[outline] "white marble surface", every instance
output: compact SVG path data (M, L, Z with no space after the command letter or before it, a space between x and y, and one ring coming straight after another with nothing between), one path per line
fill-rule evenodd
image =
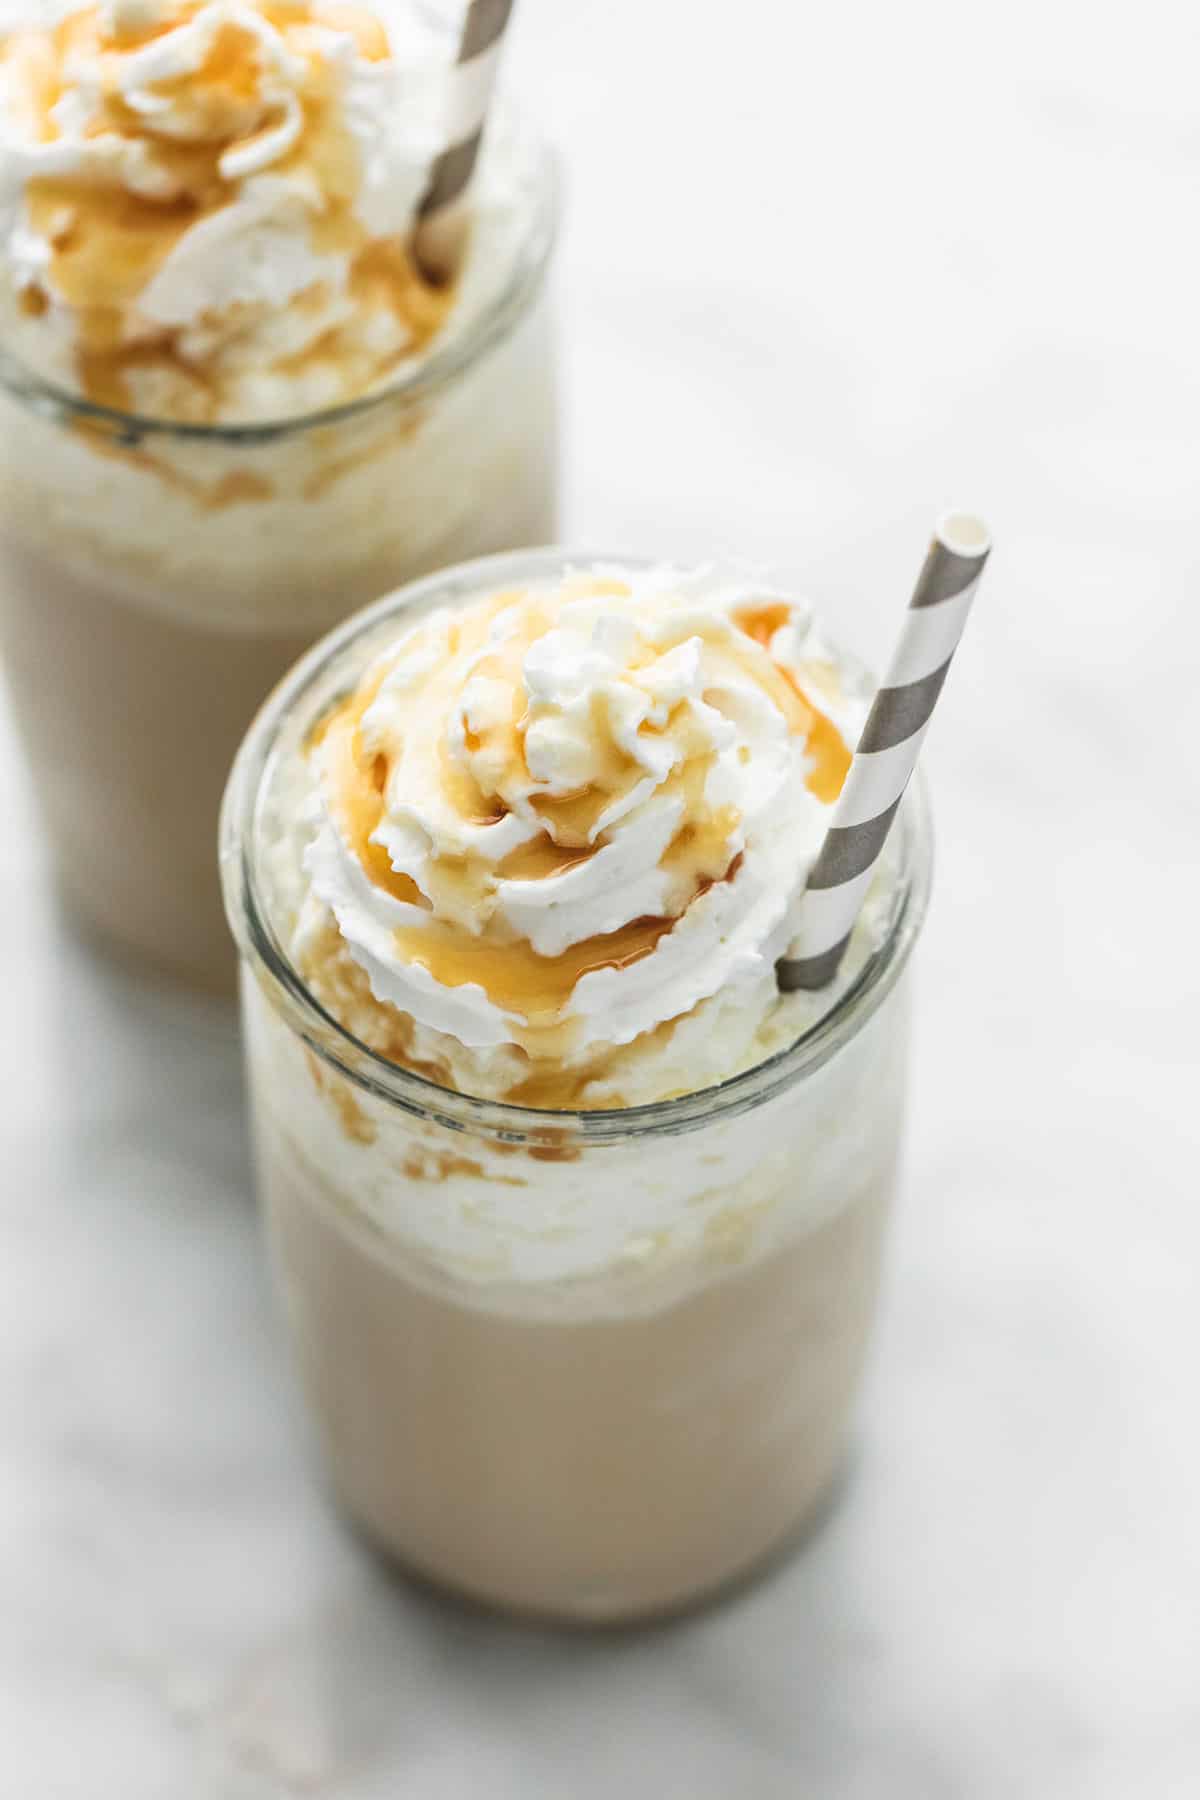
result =
M1157 3L1117 10L1017 1L998 12L919 0L902 9L521 0L513 75L536 92L569 156L574 214L562 265L570 458L568 526L576 540L689 554L734 550L799 571L867 655L881 656L936 505L951 498L988 511L1000 545L928 747L942 842L938 891L920 962L920 1027L907 1184L854 1475L839 1511L803 1555L720 1611L649 1635L580 1642L467 1616L391 1581L341 1533L313 1485L257 1262L231 1020L120 975L79 948L55 918L15 747L0 753L0 1187L0 1792L27 1800L267 1800L300 1793L344 1800L646 1796L930 1800L1181 1800L1200 1791L1200 1289L1196 711L1200 370L1194 219L1200 132L1191 10Z

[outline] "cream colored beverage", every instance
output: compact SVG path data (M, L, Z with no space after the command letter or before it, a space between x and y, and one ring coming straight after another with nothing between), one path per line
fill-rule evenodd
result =
M380 12L335 0L107 0L81 10L8 12L0 46L0 650L61 884L78 917L113 944L198 983L221 983L233 973L212 852L221 790L237 743L268 689L316 636L397 582L483 550L544 541L554 535L555 429L551 342L543 279L554 236L554 186L545 153L509 118L491 127L471 195L472 228L458 280L435 286L411 254L418 206L441 142L455 46L420 24L420 9Z
M794 599L719 569L683 570L538 553L485 559L391 596L317 646L273 696L241 750L224 804L222 858L229 916L242 953L243 1002L259 1176L283 1305L332 1483L349 1515L410 1569L503 1607L574 1620L626 1620L680 1608L752 1568L804 1527L835 1481L869 1332L900 1131L907 1049L904 967L923 912L929 851L918 803L908 803L830 990L781 995L775 975L865 713L869 684Z

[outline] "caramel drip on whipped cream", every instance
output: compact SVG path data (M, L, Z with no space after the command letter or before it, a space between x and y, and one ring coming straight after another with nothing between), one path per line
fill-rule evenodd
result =
M807 778L810 791L825 804L831 804L838 798L853 757L832 720L805 697L790 666L770 658L770 645L777 631L788 623L791 611L784 602L764 602L735 609L732 616L739 629L765 649L776 678L774 693L795 734L804 738L813 761ZM828 676L824 667L811 671L812 685L823 686Z
M495 1004L522 1017L535 1034L554 1028L579 979L603 969L626 969L650 954L677 921L670 917L641 917L611 933L589 938L554 957L541 956L525 941L500 942L477 939L446 929L400 931L396 935L397 948L408 960L428 970L445 987L478 984ZM535 1046L544 1054L547 1047L544 1039Z
M558 608L538 595L507 592L440 624L447 638L421 668L415 689L397 690L394 728L401 742L416 718L437 721L436 780L455 817L476 826L500 825L517 808L537 818L542 830L497 859L431 850L418 880L395 869L376 835L385 816L391 765L363 724L392 669L430 649L429 625L418 625L402 643L399 661L387 656L323 719L311 742L320 744L327 802L342 837L370 882L394 899L422 909L427 917L394 928L391 941L397 962L425 970L443 988L477 987L516 1024L512 1037L531 1061L529 1081L512 1098L534 1105L569 1104L582 1078L579 1068L560 1079L553 1071L577 1045L581 1020L568 1011L574 990L583 977L604 970L625 971L653 954L691 908L718 883L735 881L743 864L737 807L708 802L707 787L717 757L686 699L675 704L663 724L641 723L639 736L669 735L678 759L654 788L657 801L678 800L678 825L658 864L678 901L668 913L642 916L569 945L557 954L542 954L505 920L498 901L509 883L537 884L584 868L613 841L603 817L648 778L645 766L611 736L611 725L597 699L590 701L591 778L585 787L563 794L538 792L529 767L530 700L522 672L531 646L557 624ZM821 800L837 795L851 757L835 725L808 699L766 647L779 619L763 639L739 619L685 615L677 644L709 638L723 660L767 694L806 751L806 786ZM470 766L449 748L449 717L462 696L467 670L497 698L485 724L464 709ZM626 677L652 665L673 647L667 642L637 636L622 667ZM569 590L571 599L610 594L629 602L630 588L607 581ZM472 771L482 766L495 773L489 792L480 787ZM502 635L489 630L501 611L509 614Z
M119 90L120 61L191 22L203 9L204 0L180 0L174 7L117 10L113 21L99 5L82 8L46 30L20 30L0 39L0 64L16 118L32 143L50 146L61 137L53 109L78 85L78 68L96 79L97 99L83 136L140 153L144 163L134 192L126 172L36 175L26 184L27 225L50 247L44 288L72 311L77 336L76 367L82 392L91 401L120 410L133 410L129 377L135 369L158 368L170 375L190 420L206 423L224 416L221 378L192 337L138 313L140 299L189 231L220 213L238 197L242 174L222 173L222 158L263 145L282 121L278 100L260 94L256 35L241 22L229 18L216 29L201 68L153 83L154 100L178 101L187 109L187 138L157 124L155 111L134 110ZM332 329L271 369L293 377L334 357L347 395L369 387L441 329L454 294L423 281L404 241L372 238L354 210L363 177L359 148L345 120L338 76L313 38L313 26L326 26L351 37L363 60L384 63L391 54L386 29L370 11L346 0L246 0L259 19L275 30L303 70L294 91L300 114L297 138L264 172L294 180L304 190L311 250L349 258L348 292L363 316L387 312L404 326L402 349L378 359L353 343L354 334ZM320 306L329 297L319 283L287 304ZM45 307L45 291L27 288L22 308L32 317ZM228 325L239 304L221 314Z
M387 770L379 767L379 759L365 760L361 752L358 720L349 714L345 721L333 723L328 734L332 777L338 788L341 823L351 850L371 882L400 902L427 907L429 903L411 878L394 870L384 848L372 839L384 811L383 791Z
M625 968L651 953L676 920L669 917L646 917L573 946L554 958L539 955L528 942L483 935L477 938L439 921L395 932L396 949L406 960L425 968L445 987L478 984L496 1005L520 1015L536 1033L546 1034L559 1024L562 1009L582 976L603 968ZM372 883L396 899L429 910L452 888L461 901L484 903L492 877L487 865L467 858L439 857L427 896L408 875L395 872L383 847L372 840L383 814L387 770L364 749L360 721L379 691L384 672L378 671L323 727L328 769L338 797L339 823L356 858ZM588 862L601 845L579 848L580 812L568 810L569 824L553 820L544 833L509 853L496 871L504 880L542 880ZM713 877L698 872L713 854L720 828L702 832L688 826L680 835L677 866L697 865L695 892L706 891ZM486 821L488 801L474 789L465 795L469 816ZM572 803L594 815L607 796L579 796ZM464 771L455 770L459 800L471 785ZM684 776L689 787L704 784L702 771ZM557 827L567 841L552 835Z
M506 880L540 880L565 874L586 864L597 853L594 847L584 849L556 844L549 836L544 834L519 846L505 857L499 865L499 873Z

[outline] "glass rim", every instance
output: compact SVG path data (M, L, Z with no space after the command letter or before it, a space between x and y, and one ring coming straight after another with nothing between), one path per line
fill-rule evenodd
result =
M830 1009L788 1045L750 1068L692 1093L628 1108L596 1109L537 1109L451 1090L378 1054L351 1032L320 1004L278 940L262 902L256 859L260 804L275 768L279 736L297 709L312 700L324 672L387 619L424 603L579 566L605 564L646 569L662 559L550 546L478 557L407 584L356 613L313 645L265 700L238 750L225 791L220 820L220 866L227 917L240 955L276 1012L314 1054L369 1096L445 1128L489 1136L511 1143L561 1143L565 1134L582 1143L618 1143L649 1136L679 1135L719 1117L750 1110L819 1069L864 1027L895 986L916 942L926 914L932 877L932 828L926 781L918 769L896 817L902 834L901 871L887 934Z
M197 423L123 410L93 401L27 366L0 340L0 389L37 412L132 445L145 437L226 445L255 445L275 442L313 430L340 425L390 405L414 404L444 389L511 333L539 295L559 235L562 193L561 166L556 150L525 114L501 103L501 115L516 119L536 173L529 228L522 237L509 280L460 334L396 378L353 399L311 412L246 422Z

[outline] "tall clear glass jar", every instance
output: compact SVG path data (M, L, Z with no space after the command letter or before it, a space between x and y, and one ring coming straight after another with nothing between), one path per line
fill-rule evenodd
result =
M930 870L930 835L922 797L914 792L899 815L899 875L886 939L826 1016L783 1053L713 1089L632 1110L576 1113L527 1110L450 1091L376 1056L323 1010L288 953L296 901L280 871L295 848L288 790L314 728L396 630L398 617L563 570L562 551L489 558L408 588L346 624L302 660L260 713L235 765L223 808L221 850L227 908L242 958L243 1013L260 1190L283 1309L333 1487L351 1518L410 1569L499 1607L574 1621L611 1621L658 1615L691 1603L754 1567L801 1530L830 1491L840 1465L871 1322L900 1140L908 1050L905 968L925 912Z
M432 569L486 551L551 541L556 534L557 429L551 313L545 280L557 230L556 168L547 149L510 120L503 125L520 212L502 272L468 267L456 313L416 371L348 406L279 423L207 427L129 415L86 402L21 367L0 343L0 649L61 887L76 917L110 943L201 986L225 986L234 975L213 855L221 791L236 747L263 696L314 639L368 600Z

